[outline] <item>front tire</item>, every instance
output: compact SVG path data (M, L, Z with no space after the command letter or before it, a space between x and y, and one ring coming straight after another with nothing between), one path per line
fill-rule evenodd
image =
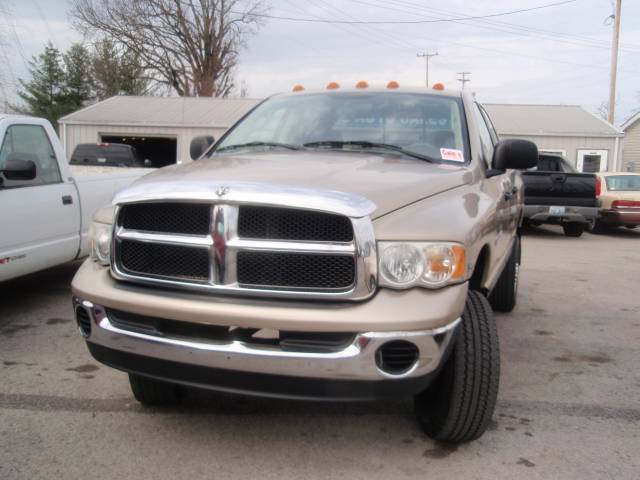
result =
M438 377L425 391L416 396L414 400L417 417L426 433L435 440L444 442L459 443L470 441L478 438L485 432L493 415L496 403L499 384L499 345L497 332L491 308L486 298L479 292L469 291L461 323L458 327L450 355Z
M496 284L489 297L489 301L494 311L511 312L515 306L517 301L517 292L519 276L521 244L519 236L516 236L514 241L509 259L502 272Z
M137 401L145 405L174 405L180 402L180 387L172 384L130 373L129 374L129 380L131 389L134 396Z
M564 223L562 226L565 235L569 237L580 237L583 233L585 229L585 225L582 223L574 222L569 223Z

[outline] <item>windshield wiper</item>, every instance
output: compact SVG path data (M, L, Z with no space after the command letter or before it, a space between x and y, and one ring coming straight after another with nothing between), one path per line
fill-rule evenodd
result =
M432 157L408 150L396 145L366 141L346 141L328 140L326 141L321 141L305 143L303 146L307 148L323 147L336 148L342 148L346 146L353 146L367 149L371 149L375 148L394 151L415 158L434 163L439 161Z
M240 144L235 144L223 147L214 151L219 152L228 150L232 150L244 148L263 147L271 147L284 148L294 150L299 150L302 148L300 146L289 144L276 142L258 141L249 142Z

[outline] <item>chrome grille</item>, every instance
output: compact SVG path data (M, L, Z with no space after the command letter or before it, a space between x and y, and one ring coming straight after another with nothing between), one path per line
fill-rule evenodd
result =
M118 279L136 282L223 293L270 296L291 296L317 298L363 299L373 294L375 287L375 245L372 226L368 217L356 218L329 212L259 205L239 205L218 203L156 202L120 204L117 209L112 256L112 273Z
M121 209L119 214L120 224L125 228L153 232L178 233L200 235L207 235L209 232L211 204L183 203L141 203L137 204L124 205Z
M319 212L281 208L249 206L241 206L239 210L238 236L242 238L295 240L335 242L349 242L353 240L353 229L349 218L341 215Z
M123 271L136 275L144 275L181 280L187 280L199 282L207 282L209 278L209 253L207 248L194 248L176 245L170 245L141 242L129 240L121 240L119 247L119 259Z
M238 283L243 286L268 286L298 288L331 289L344 289L352 286L354 282L354 261L353 256L339 255L261 252L244 251L237 254L237 273Z

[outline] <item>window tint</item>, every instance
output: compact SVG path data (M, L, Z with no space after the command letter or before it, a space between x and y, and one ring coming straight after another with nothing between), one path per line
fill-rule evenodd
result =
M479 106L475 103L473 111L480 138L481 146L485 162L488 168L490 168L493 156L494 144L491 135L484 118L480 110Z
M439 160L448 160L446 150L456 150L462 160L468 158L466 150L467 140L460 98L423 94L397 93L341 92L293 95L274 97L264 102L228 133L216 147L216 152L223 153L226 148L253 142L271 142L302 146L308 143L325 142L357 142L361 141L392 144L413 152L429 156ZM236 155L238 150L230 150Z
M6 164L7 160L14 158L19 158L27 160L32 160L36 165L36 170L37 174L35 179L30 181L20 182L25 185L44 184L56 183L61 182L61 178L54 150L50 143L46 132L41 126L35 125L13 125L8 128L5 134L0 152L0 169Z
M495 146L499 140L499 137L489 116L485 109L481 105L477 104L485 121L487 127L491 136L493 145Z
M607 189L611 191L640 191L640 175L626 175L624 176L613 176L605 177Z

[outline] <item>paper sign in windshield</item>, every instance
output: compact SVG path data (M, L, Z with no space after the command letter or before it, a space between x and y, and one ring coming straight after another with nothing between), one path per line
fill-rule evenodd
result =
M441 158L445 160L460 162L464 162L463 152L461 150L444 148L440 148Z

